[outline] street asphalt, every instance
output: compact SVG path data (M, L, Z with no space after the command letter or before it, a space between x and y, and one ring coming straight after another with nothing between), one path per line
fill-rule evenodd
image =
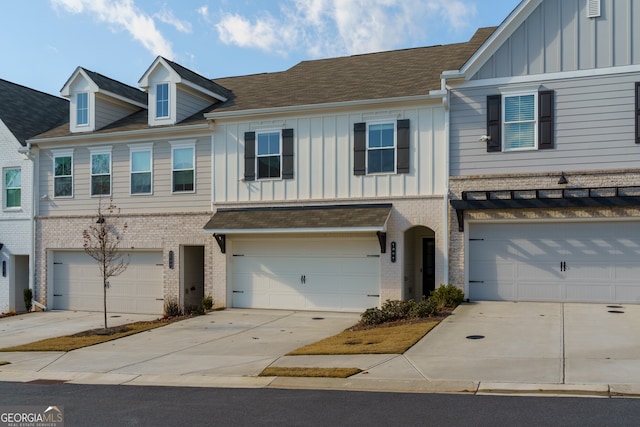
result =
M230 309L218 311L117 340L69 352L0 352L0 360L11 363L0 367L0 381L58 380L71 383L260 388L264 387L449 393L562 395L567 396L640 396L640 335L636 332L640 319L640 305L616 305L571 303L478 302L464 304L403 355L284 356L290 351L342 331L359 321L359 313L349 313ZM50 311L0 319L0 347L6 347L102 326L102 313ZM364 372L346 379L270 377L257 377L267 366L290 367L335 367L360 368ZM110 325L155 318L143 315L109 314Z

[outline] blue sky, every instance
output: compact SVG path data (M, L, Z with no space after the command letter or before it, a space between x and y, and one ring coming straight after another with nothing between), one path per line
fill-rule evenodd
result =
M466 41L480 27L499 25L521 0L22 0L2 1L0 17L0 78L56 95L78 65L136 87L139 79L158 54L162 55L209 78L223 77L285 70L304 60Z

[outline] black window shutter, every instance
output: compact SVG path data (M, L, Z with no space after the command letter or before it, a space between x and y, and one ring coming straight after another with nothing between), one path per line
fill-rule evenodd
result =
M501 105L502 97L501 95L493 95L487 97L487 144L486 148L487 152L501 152L501 131L502 125L501 121L502 111Z
M245 132L244 138L245 140L245 166L244 181L251 181L255 180L255 162L256 140L255 132Z
M366 123L354 123L354 175L366 175Z
M282 134L282 179L293 179L294 175L294 134L293 129L283 129Z
M397 120L397 173L410 173L410 123L409 119Z
M640 82L636 83L636 101L635 108L636 128L636 144L640 144Z
M538 121L539 119L538 146L539 149L550 149L554 148L554 91L543 91L539 93L539 112Z

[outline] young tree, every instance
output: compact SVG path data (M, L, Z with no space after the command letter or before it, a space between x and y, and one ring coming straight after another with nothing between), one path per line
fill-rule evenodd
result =
M100 199L97 214L97 221L82 232L84 242L83 247L85 252L92 258L97 261L99 269L103 279L104 326L107 330L107 290L109 287L109 279L118 275L125 271L129 264L129 258L120 252L119 246L121 243L128 226L126 222L120 227L117 215L120 211L113 203L112 199L109 200L109 205L104 208L102 199Z

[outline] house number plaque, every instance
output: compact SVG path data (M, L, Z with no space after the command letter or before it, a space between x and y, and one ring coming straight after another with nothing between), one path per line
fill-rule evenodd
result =
M391 262L394 263L396 262L396 242L394 241L392 241L390 245L390 252Z

